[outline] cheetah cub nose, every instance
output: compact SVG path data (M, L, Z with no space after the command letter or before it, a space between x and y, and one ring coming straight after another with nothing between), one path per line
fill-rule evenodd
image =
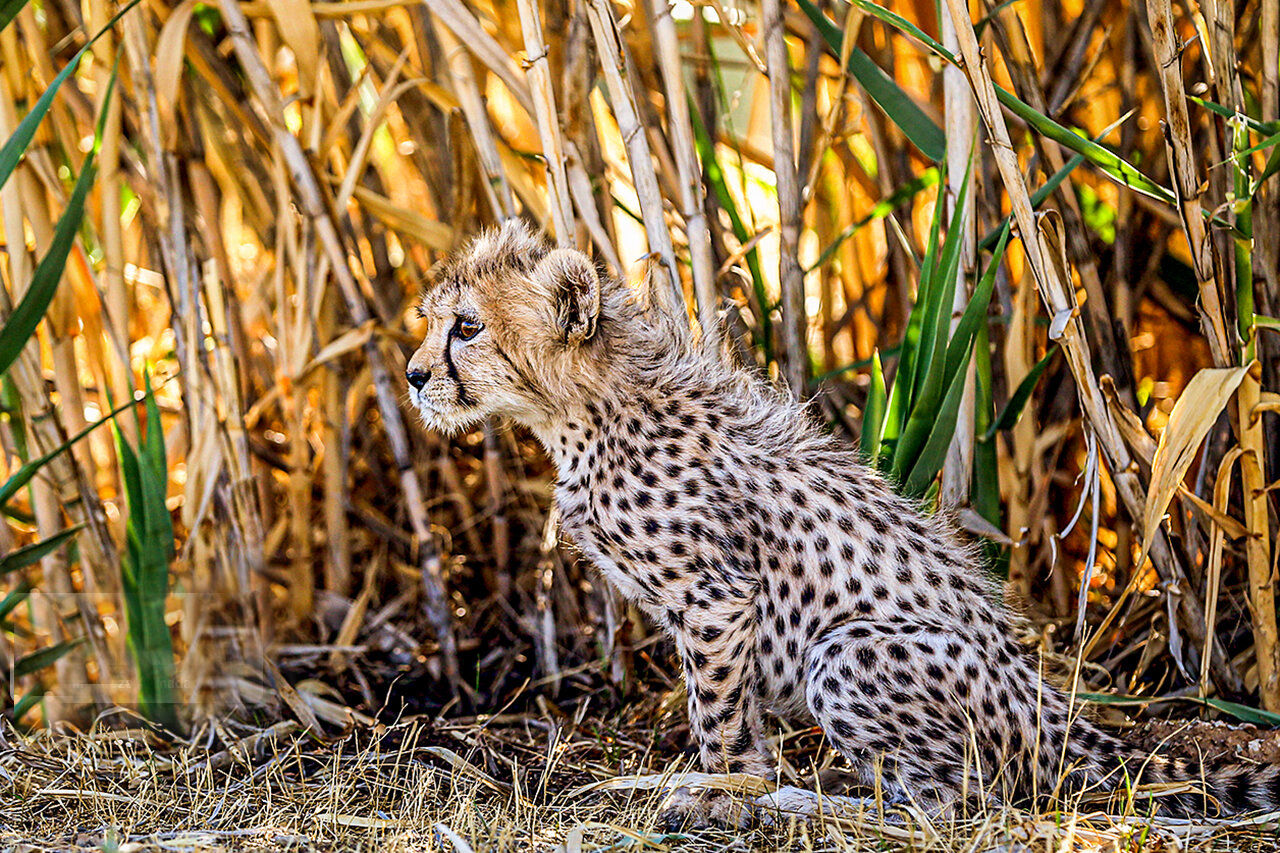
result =
M406 379L410 386L417 390L421 390L429 380L430 376L430 372L416 369L411 369L406 372Z

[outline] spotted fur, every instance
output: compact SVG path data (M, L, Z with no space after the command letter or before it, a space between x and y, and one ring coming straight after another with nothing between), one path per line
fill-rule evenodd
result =
M556 495L565 533L607 579L673 637L683 665L692 735L706 770L775 775L764 737L764 712L818 725L870 784L879 779L889 797L944 807L975 795L1024 802L1101 786L1115 788L1122 775L1147 781L1199 778L1203 768L1138 755L1079 715L1013 637L1014 618L976 558L945 525L896 494L843 443L819 430L803 407L756 376L691 343L671 311L647 305L622 283L601 275L583 254L551 249L517 223L480 237L449 266L421 304L429 329L409 368L425 381L411 393L428 426L451 432L494 414L528 425L554 459L559 473ZM1175 804L1182 811L1205 810L1214 796L1227 811L1274 807L1280 799L1278 768L1204 768L1206 791ZM459 339L459 317L482 322L484 330L468 341Z

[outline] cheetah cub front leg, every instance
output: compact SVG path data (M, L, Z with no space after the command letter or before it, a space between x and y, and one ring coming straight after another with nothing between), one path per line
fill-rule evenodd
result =
M746 589L732 590L723 578L703 578L694 582L688 608L668 611L667 620L680 654L686 682L691 735L705 772L747 774L773 779L775 774L764 740L755 653L754 602ZM665 802L658 823L670 832L710 826L744 827L755 817L746 801L726 792L693 792L684 788L676 790Z

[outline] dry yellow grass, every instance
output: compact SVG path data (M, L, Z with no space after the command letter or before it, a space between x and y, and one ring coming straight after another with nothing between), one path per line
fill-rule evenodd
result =
M1067 814L1038 814L996 807L962 819L930 820L918 811L895 811L885 820L873 808L855 816L805 821L767 815L768 824L748 831L711 830L689 835L665 834L655 827L662 790L625 784L626 779L654 774L668 778L684 769L631 713L600 719L534 714L446 721L417 718L386 726L355 726L336 736L315 739L291 722L260 730L229 723L198 731L194 743L167 743L139 728L20 735L6 730L0 752L0 845L9 850L253 850L530 851L679 850L697 853L731 850L877 851L884 853L971 851L1170 853L1177 851L1275 851L1279 813L1246 820L1192 821L1108 814L1105 806L1083 804ZM582 792L582 788L605 779L614 780L613 791ZM811 737L800 736L812 754L822 756Z

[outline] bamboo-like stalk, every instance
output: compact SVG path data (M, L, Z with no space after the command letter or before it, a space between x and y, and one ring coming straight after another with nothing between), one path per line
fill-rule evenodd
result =
M1188 241L1193 268L1199 284L1201 321L1216 366L1229 366L1233 361L1217 276L1212 242L1205 228L1200 186L1179 57L1179 45L1170 0L1148 0L1146 7L1164 100L1169 163L1184 231Z
M705 216L704 194L686 93L675 26L667 0L653 0L652 15L655 45L664 88L669 134L678 173L680 203L689 246L692 278L702 333L708 346L718 351L720 344L718 312L719 304L709 233ZM701 9L695 7L695 14L702 14Z
M663 202L644 129L639 121L635 98L629 79L625 46L608 0L588 0L587 11L614 113L627 150L632 179L639 202L650 250L658 259L656 286L669 288L674 295L673 306L684 306L684 295L673 246L663 213Z
M979 156L975 148L977 119L967 81L961 69L948 65L943 68L944 109L946 133L947 184L944 198L949 212L948 229L963 228L951 324L953 331L970 300L968 282L973 278L977 254L976 192L968 192L963 210L956 205L962 185L969 173L970 160ZM974 464L975 360L968 359L964 391L953 435L942 469L940 500L942 506L952 508L962 505L968 496ZM954 23L949 15L942 15L940 23L943 45L954 53L958 48ZM941 191L938 203L945 202Z
M336 367L328 366L321 379L323 460L324 486L324 514L328 559L324 566L325 588L344 596L350 595L352 586L352 552L346 506L348 499L348 448L351 429L344 402L345 382ZM337 294L326 293L321 304L320 333L323 339L336 338L337 312Z
M233 46L286 163L302 209L315 225L316 231L354 322L361 325L370 319L368 307L346 261L346 255L336 227L323 200L318 181L299 142L284 125L279 94L252 39L247 21L235 0L222 0L220 5L232 39ZM399 472L400 485L413 529L426 602L426 611L438 642L445 677L453 688L459 687L456 643L444 585L443 566L425 511L422 488L412 463L410 444L386 362L376 340L371 338L365 347L383 425Z
M435 34L445 54L453 81L455 92L467 121L467 125L485 175L484 187L491 209L500 220L515 215L515 205L510 186L494 141L488 115L465 47L461 45L447 27L435 26Z
M451 32L460 41L483 62L488 69L502 80L527 114L531 116L536 114L535 102L526 83L498 43L483 28L472 13L457 0L421 0L431 11ZM530 60L537 58L531 55Z
M530 84L535 116L548 177L548 191L551 197L551 210L557 244L561 247L574 246L572 206L565 168L565 154L561 136L555 94L552 86L546 44L543 37L541 15L538 0L516 0L526 47L527 76Z
M109 353L108 373L114 399L123 400L131 394L134 384L127 351L122 345L128 340L130 299L124 280L124 256L123 230L119 210L121 183L119 171L122 130L122 91L118 85L107 108L101 148L97 157L98 169L97 184L104 203L100 238L103 255L100 283L104 294L104 311L118 344ZM95 45L94 54L99 64L96 76L98 91L104 95L108 90L107 82L117 54L114 34L108 34ZM86 25L90 31L96 31L107 22L112 14L104 0L90 0ZM119 420L119 428L128 441L137 442L136 426L129 417ZM114 447L107 445L109 453L114 454Z
M1142 518L1145 497L1136 468L1105 403L1091 365L1089 345L1082 328L1073 292L1069 287L1062 255L1053 255L1032 210L1030 200L987 67L987 59L981 54L964 0L947 0L948 10L955 23L966 72L973 87L979 109L993 142L992 153L999 168L1037 287L1055 326L1061 326L1060 341L1077 385L1081 405L1105 455L1119 497L1131 518ZM1193 644L1203 646L1205 625L1202 605L1194 594L1162 530L1158 532L1148 551L1162 579L1169 587L1184 590L1177 597L1182 626ZM1239 675L1216 643L1212 670L1216 681L1227 690L1236 691L1243 685Z
M1116 339L1109 303L1109 296L1121 293L1121 288L1113 288L1111 295L1105 290L1074 188L1067 182L1055 194L1063 220L1069 260L1080 278L1086 297L1080 310L1086 334L1093 344L1092 355L1099 371L1114 378L1119 390L1130 406L1136 406L1132 388L1131 369L1125 347ZM1024 100L1039 112L1049 114L1049 108L1034 66L1032 50L1021 19L1013 7L1004 7L998 14L995 32L1001 44L1011 73ZM1031 134L1035 149L1043 160L1046 174L1056 173L1066 162L1062 149L1036 134Z
M1248 601L1253 624L1253 634L1258 667L1259 695L1263 707L1270 711L1280 711L1280 634L1277 629L1276 580L1272 572L1270 526L1266 485L1263 473L1265 463L1261 415L1255 411L1260 400L1261 365L1255 360L1246 374L1236 394L1241 447L1244 451L1240 459L1244 497L1245 521L1248 532L1245 542L1248 571Z
M803 271L799 263L799 242L803 213L795 160L791 103L790 62L785 40L785 21L780 0L762 0L762 27L767 67L774 167L779 208L780 240L780 285L782 308L779 342L785 357L783 373L793 393L798 397L806 397L808 372L807 329Z

